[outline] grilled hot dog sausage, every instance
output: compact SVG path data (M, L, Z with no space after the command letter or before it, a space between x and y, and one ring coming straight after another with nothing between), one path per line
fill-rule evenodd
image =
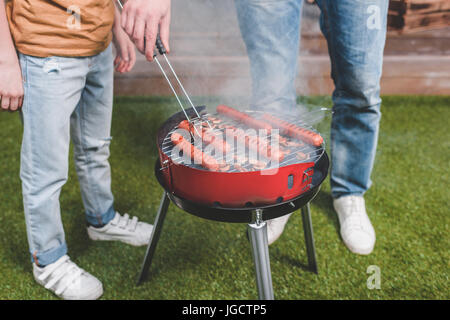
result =
M235 120L245 124L249 126L250 127L258 129L265 129L269 131L272 129L272 126L268 123L259 120L252 117L247 114L230 107L223 105L219 105L216 109L217 112L225 115Z
M262 155L279 162L283 161L284 155L281 150L272 150L271 146L267 140L262 138L258 136L250 136L246 135L244 130L229 126L228 130L232 130L233 134L237 139L238 143L244 143L247 147L256 151L258 155Z
M320 146L323 142L323 138L318 134L310 130L305 129L269 114L265 113L262 118L272 124L276 128L280 129L282 134L297 138L304 141L309 144L316 146Z
M182 153L190 155L191 159L195 161L195 163L200 163L204 167L212 171L216 171L219 169L219 165L215 159L211 156L204 153L199 149L194 146L180 134L175 132L171 136L171 141L180 148L184 152Z
M223 154L230 151L230 147L228 143L222 139L220 135L213 133L211 129L206 128L202 127L198 127L196 131L192 125L189 121L183 119L178 126L180 128L190 132L194 135L198 137L199 135L197 131L201 134L201 138L204 143L213 145L217 151Z

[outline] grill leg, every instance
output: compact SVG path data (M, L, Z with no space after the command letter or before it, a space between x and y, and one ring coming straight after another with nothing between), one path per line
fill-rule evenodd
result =
M149 269L151 265L152 259L155 252L156 248L161 232L166 215L168 207L170 203L170 200L165 192L164 192L153 228L149 243L147 249L141 269L141 271L137 283L138 286L145 280L148 274Z
M310 211L310 206L308 202L301 210L302 214L303 227L306 246L308 258L309 267L314 273L318 274L318 269L316 259L316 255L314 239L312 223Z
M267 236L267 224L263 221L258 224L254 223L248 225L248 232L252 249L253 257L255 266L257 287L258 289L258 295L260 300L273 300L274 298L272 283Z

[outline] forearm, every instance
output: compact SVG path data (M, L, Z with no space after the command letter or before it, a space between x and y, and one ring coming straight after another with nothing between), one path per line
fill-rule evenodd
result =
M126 3L129 0L112 0L115 6L115 11L114 26L119 25L120 25L120 18L123 7Z
M134 65L136 60L135 49L134 45L131 41L128 36L122 28L121 23L122 10L121 10L120 6L116 0L111 0L115 2L115 14L113 28L112 27L113 35L113 39L114 45L116 49L116 57L114 61L115 70L121 73L130 71Z
M114 3L115 8L114 9L114 20L112 30L114 39L118 39L116 38L123 36L121 35L126 33L125 32L122 28L121 25L121 14L122 10L119 5L117 1L118 0L112 0ZM120 2L123 3L123 0Z
M5 4L4 0L0 0L0 64L18 63L17 55L11 35L8 22L7 20Z
M121 9L119 7L117 0L112 0L114 4L115 8L114 20L113 27L113 31L114 33L114 29L120 26L120 21Z

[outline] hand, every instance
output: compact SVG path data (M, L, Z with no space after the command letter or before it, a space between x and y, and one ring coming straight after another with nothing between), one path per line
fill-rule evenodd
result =
M147 60L152 61L153 59L154 49L157 35L159 30L161 40L168 53L170 51L169 44L170 9L171 5L171 0L128 0L122 11L121 24L123 28L134 42L141 53L145 54Z
M13 63L9 63L0 61L0 95L1 111L15 111L22 107L24 93L22 79L21 70L19 64L16 59Z
M133 43L127 35L119 24L116 24L113 29L113 39L114 45L116 49L117 54L114 61L115 71L122 73L129 72L133 67L136 61L135 47Z

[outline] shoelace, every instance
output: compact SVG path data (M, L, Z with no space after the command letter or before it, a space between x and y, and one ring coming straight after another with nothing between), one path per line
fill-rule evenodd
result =
M112 225L115 225L119 227L119 228L126 229L130 231L135 231L137 227L138 222L138 218L135 216L130 220L129 214L125 213L124 216L119 216L121 215L117 213L113 220L111 222Z
M68 256L64 256L53 264L48 266L42 274L37 277L41 281L45 281L48 277L52 276L50 281L45 285L45 289L51 289L54 285L58 283L55 293L58 295L65 291L67 288L73 284L75 280L79 278L85 271L72 262ZM63 279L64 277L64 281L59 281Z

